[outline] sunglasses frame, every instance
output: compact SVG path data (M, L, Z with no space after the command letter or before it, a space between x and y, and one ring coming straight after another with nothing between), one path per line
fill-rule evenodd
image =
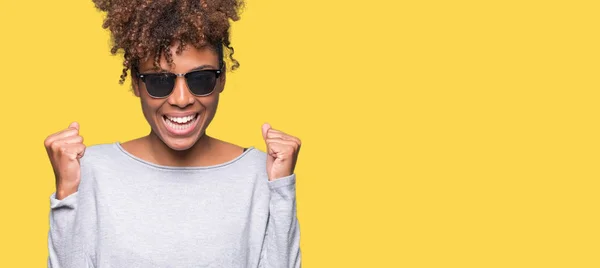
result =
M187 87L191 94L198 97L202 97L211 95L215 90L219 78L223 71L219 69L203 69L199 70L194 70L189 72L183 73L157 72L159 73L140 73L136 71L136 76L143 81L145 85L146 91L151 98L161 99L169 97L173 93L176 82L177 77L183 77ZM196 72L210 72L214 73L217 80L214 87L209 93L200 95L196 94L192 91L187 83L186 75ZM152 95L148 90L145 79L149 75L175 75L175 82L169 94L163 97L157 97Z

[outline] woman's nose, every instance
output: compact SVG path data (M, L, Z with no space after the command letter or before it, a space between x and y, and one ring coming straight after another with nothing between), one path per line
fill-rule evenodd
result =
M168 100L171 105L177 106L181 108L184 108L194 103L194 96L188 88L184 77L177 77L176 79L174 88Z

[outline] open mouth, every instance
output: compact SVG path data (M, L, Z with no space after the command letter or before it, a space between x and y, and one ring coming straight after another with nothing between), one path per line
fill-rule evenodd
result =
M181 117L175 117L163 115L163 120L168 130L174 134L181 135L186 134L193 129L197 122L199 117L199 113L195 114Z

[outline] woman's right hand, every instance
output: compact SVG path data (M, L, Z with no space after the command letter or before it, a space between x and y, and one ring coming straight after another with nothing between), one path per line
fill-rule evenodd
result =
M53 134L49 136L45 139L44 144L54 171L56 183L56 199L60 200L76 192L80 183L81 175L79 159L84 155L86 147L83 143L83 137L79 135L79 124L73 121L68 128Z

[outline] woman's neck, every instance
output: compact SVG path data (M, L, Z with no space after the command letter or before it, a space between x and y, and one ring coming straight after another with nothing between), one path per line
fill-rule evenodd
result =
M145 140L148 156L156 163L160 165L171 166L204 166L207 162L207 157L213 149L213 138L205 134L203 134L195 144L188 149L180 151L172 149L159 138L155 133L151 132L149 135L143 138Z

